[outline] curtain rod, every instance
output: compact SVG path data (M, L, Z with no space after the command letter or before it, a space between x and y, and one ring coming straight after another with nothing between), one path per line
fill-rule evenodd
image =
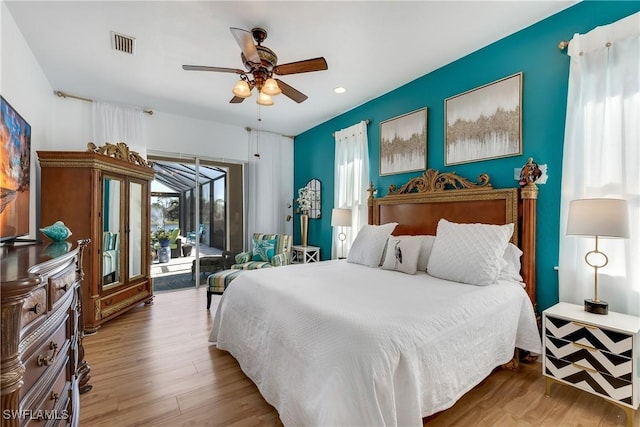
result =
M254 129L248 126L244 129L248 132L254 131L270 133L285 137L293 139L296 137L294 136L281 134L277 132L264 130Z
M80 97L80 96L73 95L57 90L58 91L54 91L54 94L59 97L64 98L71 98L80 100L88 102L94 102L94 100L89 98ZM153 110L145 110L143 109L142 111L147 114L152 115L153 115Z
M366 125L370 124L370 120L369 119L365 119L364 121ZM335 137L335 132L334 133L333 131L332 136Z

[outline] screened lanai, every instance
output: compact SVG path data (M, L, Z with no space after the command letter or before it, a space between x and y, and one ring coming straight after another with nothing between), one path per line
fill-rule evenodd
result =
M149 233L151 237L152 255L151 273L154 280L154 291L172 290L205 283L207 277L219 263L215 260L225 250L238 252L242 249L243 235L243 165L203 159L173 158L148 155L156 174L151 186ZM170 236L169 247L163 247L158 238L162 234Z
M226 249L226 186L227 170L221 167L204 165L199 165L196 177L196 166L192 164L179 163L162 161L154 161L153 165L156 175L151 187L152 194L151 203L151 233L161 228L168 231L180 228L181 244L185 246L194 246L197 238L200 245L215 248L221 251ZM199 219L196 219L196 206L199 210ZM197 193L200 200L196 203Z

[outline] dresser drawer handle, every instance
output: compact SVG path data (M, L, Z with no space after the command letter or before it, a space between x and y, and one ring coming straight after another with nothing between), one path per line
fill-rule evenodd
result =
M571 322L575 325L583 327L590 329L597 329L597 327L593 325L585 323L575 321Z
M577 363L572 363L572 365L580 369L581 369L594 373L598 372L595 369L583 366Z
M58 345L54 342L52 341L49 346L52 351L53 349L53 352L51 356L39 355L37 361L38 366L51 366L55 361L58 350Z
M36 303L32 308L28 309L28 311L32 311L37 315L39 315L42 311L42 304L40 303Z
M597 348L593 347L594 346L585 345L580 343L572 342L572 345L579 348L586 349L592 351L597 351Z

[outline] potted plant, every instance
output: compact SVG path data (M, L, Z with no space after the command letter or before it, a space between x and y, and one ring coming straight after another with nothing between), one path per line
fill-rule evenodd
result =
M151 236L153 240L158 242L160 245L160 247L168 247L170 243L170 233L166 231L163 229L159 229L154 232L153 232Z

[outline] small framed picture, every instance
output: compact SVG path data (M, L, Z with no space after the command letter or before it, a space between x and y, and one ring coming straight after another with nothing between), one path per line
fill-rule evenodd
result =
M425 170L427 163L427 107L381 122L380 127L380 159L379 172L380 176L407 172Z

